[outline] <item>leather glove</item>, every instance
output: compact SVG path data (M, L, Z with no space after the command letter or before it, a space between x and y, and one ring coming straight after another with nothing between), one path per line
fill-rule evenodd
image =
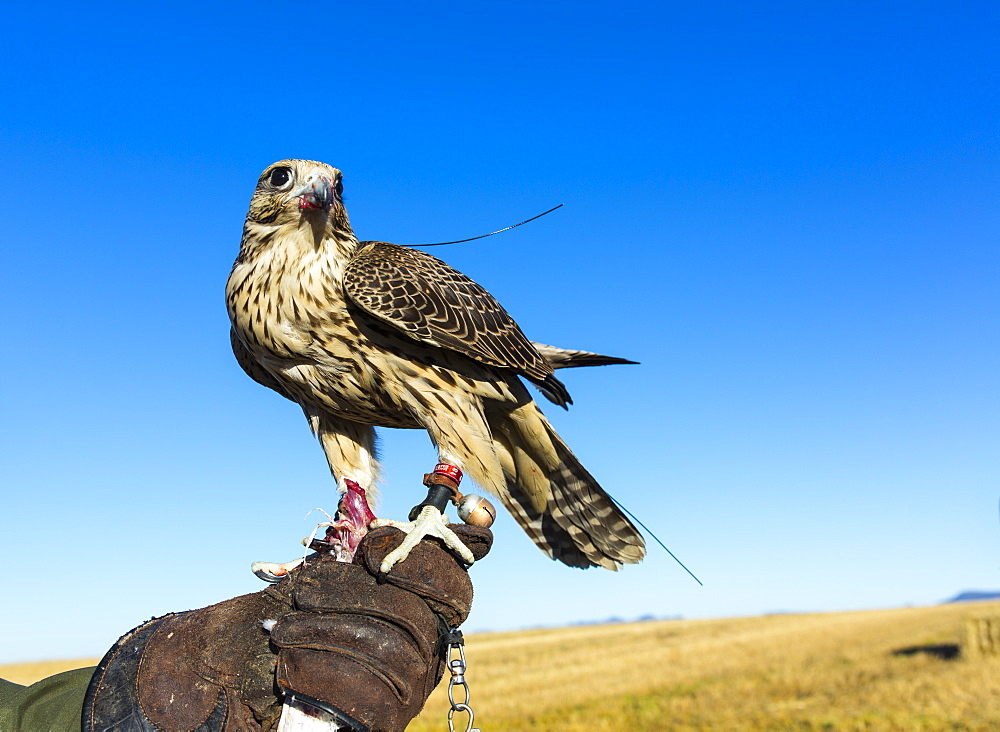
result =
M425 539L385 576L378 573L382 558L402 542L402 531L387 527L374 530L363 539L351 565L337 561L327 553L315 553L274 586L201 609L154 618L122 637L101 661L88 688L83 717L84 732L178 731L224 732L277 729L284 699L295 699L328 712L349 730L404 730L442 677L445 663L440 637L466 620L472 601L472 584L462 563L436 539ZM488 552L493 539L490 530L454 524L450 526L479 560Z

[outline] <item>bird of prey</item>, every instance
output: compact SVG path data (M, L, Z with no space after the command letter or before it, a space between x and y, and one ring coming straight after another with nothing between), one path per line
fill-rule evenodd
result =
M416 249L378 241L359 241L352 230L343 201L342 171L321 162L287 159L270 165L259 177L245 222L240 249L226 286L233 352L242 368L254 380L299 404L319 441L342 494L351 480L372 496L377 479L373 427L424 428L437 448L439 463L458 468L499 499L543 552L570 566L615 568L642 560L646 548L639 532L553 430L519 377L536 386L547 399L563 407L572 402L564 384L553 374L555 368L629 361L578 351L569 351L529 341L511 317L484 288L435 257ZM448 532L441 511L429 506L422 510L410 537Z

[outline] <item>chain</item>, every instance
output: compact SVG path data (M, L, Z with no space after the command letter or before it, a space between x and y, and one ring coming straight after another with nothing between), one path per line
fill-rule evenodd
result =
M449 732L455 732L454 719L456 712L468 714L468 720L464 732L481 732L473 727L474 713L470 705L470 693L468 685L465 679L466 667L466 660L464 652L464 638L462 632L456 628L451 630L444 636L443 641L446 645L446 658L451 675L448 688L448 696L451 707L447 714ZM461 689L461 700L456 700L456 687Z

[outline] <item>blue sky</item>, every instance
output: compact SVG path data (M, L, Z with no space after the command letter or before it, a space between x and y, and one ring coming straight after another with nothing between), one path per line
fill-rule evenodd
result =
M564 373L575 407L545 410L590 471L703 579L701 588L658 548L624 572L574 571L546 560L506 515L497 523L494 553L473 569L477 595L468 631L645 615L699 617L931 604L966 588L998 588L998 397L1000 393L998 8L988 3L837 4L837 8L753 3L406 3L87 5L56 3L4 10L5 45L0 50L0 144L6 171L0 178L0 315L3 325L0 546L7 568L0 661L97 655L143 619L260 589L248 562L292 559L312 525L308 509L335 506L334 486L297 407L245 378L229 352L223 290L255 178L268 163L291 156L323 160L343 169L350 216L360 237L412 244L475 236L564 203L561 210L500 237L431 250L490 289L535 340L629 357L642 365ZM385 516L402 516L423 494L419 479L435 459L424 433L383 431Z

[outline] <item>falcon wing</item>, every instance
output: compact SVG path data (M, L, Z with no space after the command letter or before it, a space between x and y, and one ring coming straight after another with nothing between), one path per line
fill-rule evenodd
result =
M435 257L418 250L383 242L364 242L345 268L343 279L346 292L353 302L369 313L423 343L456 351L489 365L513 370L533 382L548 399L563 407L572 402L564 385L554 376L552 366L542 357L502 306L481 286Z

